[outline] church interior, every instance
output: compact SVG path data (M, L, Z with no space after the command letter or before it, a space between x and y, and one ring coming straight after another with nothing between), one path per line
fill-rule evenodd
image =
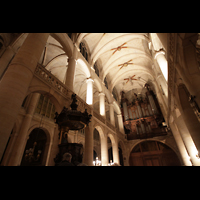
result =
M86 166L200 166L200 160L200 86L200 33L0 33L0 162L0 166L59 166L65 153L70 153L72 157L70 162L75 166L82 164Z

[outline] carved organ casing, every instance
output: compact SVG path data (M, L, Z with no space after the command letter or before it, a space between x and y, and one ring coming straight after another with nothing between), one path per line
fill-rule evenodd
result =
M155 95L154 95L153 91L148 89L149 90L145 93L145 97L142 97L138 98L137 94L134 93L135 97L133 101L132 102L128 102L128 101L125 97L124 92L122 92L122 98L121 102L123 118L123 121L128 140L139 139L148 138L165 135L167 134L165 127L163 127L162 122L164 122L164 119L162 113Z

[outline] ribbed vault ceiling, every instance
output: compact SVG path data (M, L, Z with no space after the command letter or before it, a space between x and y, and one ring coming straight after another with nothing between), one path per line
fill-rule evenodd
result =
M149 48L149 43L150 41L148 33L92 33L84 34L84 33L78 37L82 37L82 41L86 43L89 49L92 66L96 61L100 71L100 78L104 81L105 76L109 86L110 91L112 91L114 87L117 89L118 95L122 89L126 92L134 89L140 92L143 88L145 82L152 81L153 79L151 68L152 68L152 57Z
M99 69L101 82L103 84L105 77L107 81L111 94L114 88L117 93L118 97L120 97L120 93L123 89L127 94L136 93L142 93L144 90L144 85L147 81L151 84L154 78L152 74L152 58L149 46L150 38L148 33L79 33L75 43L78 45L83 42L87 48L89 57L89 65L92 66L97 65ZM65 81L68 63L68 57L62 46L57 40L50 36L48 40L42 56L40 62L42 64L53 74L63 82ZM86 90L86 80L87 78L80 63L77 63L75 77L74 89L77 94L85 98ZM98 97L98 93L95 85L94 88L94 102Z

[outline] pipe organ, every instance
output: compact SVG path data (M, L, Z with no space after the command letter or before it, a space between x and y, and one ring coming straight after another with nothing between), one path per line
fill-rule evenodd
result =
M123 121L125 129L125 133L127 134L127 138L128 140L139 139L149 138L158 136L162 136L167 134L166 128L163 125L164 119L160 108L157 99L152 90L150 90L149 85L145 84L147 85L147 92L145 93L145 97L138 97L138 95L134 93L134 98L132 102L127 102L129 101L125 98L125 94L124 92L120 93L122 94L121 102L121 106L123 117Z

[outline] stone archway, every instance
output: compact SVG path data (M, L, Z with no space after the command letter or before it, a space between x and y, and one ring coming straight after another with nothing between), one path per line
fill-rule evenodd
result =
M101 160L102 166L107 166L108 162L108 152L107 137L104 132L103 130L104 130L98 123L95 127L94 125L94 130L96 129L98 131L100 138L100 142L101 148L100 146L101 156Z
M22 159L21 164L21 166L44 166L46 162L49 145L45 145L48 144L50 143L48 142L50 138L49 134L45 133L48 132L42 128L34 128L31 132L27 141L26 145ZM28 159L27 155L26 157L28 151L33 151L33 154L34 158L32 159Z
M119 164L119 157L118 148L118 144L116 140L116 139L113 134L109 133L108 136L110 138L112 146L113 161L113 162Z
M167 145L163 143L157 141L151 140L147 140L149 141L143 141L137 144L132 150L130 154L129 161L130 166L180 166L181 164L179 159L175 152Z

